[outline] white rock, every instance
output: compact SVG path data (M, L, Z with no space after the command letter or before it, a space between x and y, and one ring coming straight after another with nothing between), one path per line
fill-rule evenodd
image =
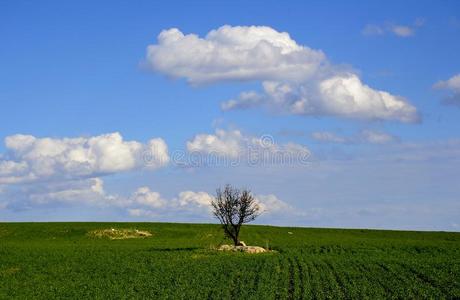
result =
M245 248L244 252L251 253L262 253L267 252L267 250L261 247L255 246L249 246L245 247Z
M220 251L226 251L243 252L253 254L268 252L268 250L258 246L240 246L226 245L222 245L217 249Z

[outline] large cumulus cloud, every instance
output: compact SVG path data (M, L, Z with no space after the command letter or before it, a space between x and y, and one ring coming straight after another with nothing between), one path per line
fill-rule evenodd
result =
M222 110L243 109L260 106L290 114L310 116L337 116L355 119L386 120L397 120L403 122L417 122L419 118L416 108L407 102L403 97L391 95L387 92L373 89L363 83L357 75L352 73L342 73L317 81L309 81L301 83L267 81L263 82L263 93L251 92L244 92L236 98L222 103Z
M147 60L154 69L170 76L186 78L191 84L198 84L218 81L284 79L300 80L306 76L316 73L321 64L325 63L325 57L323 53L297 44L286 32L281 33L269 27L261 26L240 26L232 27L227 25L211 31L203 39L194 34L184 35L181 31L175 28L162 31L158 37L158 44L147 46Z
M62 138L37 137L19 134L5 137L6 152L0 156L0 203L3 208L18 209L25 209L37 206L82 204L89 205L118 205L125 200L115 195L106 194L101 176L139 169L156 169L167 165L170 160L166 143L160 138L154 138L145 143L134 141L125 141L118 132L90 137Z
M244 92L238 97L222 104L222 110L242 109L252 107L264 106L290 114L322 116L329 115L350 118L377 120L395 120L403 122L417 122L419 118L416 108L404 98L385 91L377 90L363 83L356 73L330 63L323 52L299 44L285 32L279 32L267 26L226 26L211 31L203 38L193 34L185 34L175 28L162 31L158 37L158 44L148 45L146 59L153 70L177 78L184 78L193 85L199 84L226 81L237 81L254 80L263 82L263 92L250 91Z
M10 184L43 180L48 178L69 179L88 177L94 177L141 168L154 169L164 166L169 162L168 148L165 142L160 138L152 139L145 144L135 141L124 141L119 132L91 137L63 138L39 138L29 135L14 135L6 137L5 142L7 151L0 160L0 184Z

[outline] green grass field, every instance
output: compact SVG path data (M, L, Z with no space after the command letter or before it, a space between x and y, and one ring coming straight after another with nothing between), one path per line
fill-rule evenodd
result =
M294 228L262 226L244 226L241 239L252 245L267 246L278 251L261 254L219 252L212 249L225 241L218 225L152 223L0 223L0 298L42 299L65 298L107 299L122 298L181 299L348 299L412 298L460 299L460 233L417 232ZM107 228L133 228L150 231L154 236L141 239L112 240L90 237L88 231Z

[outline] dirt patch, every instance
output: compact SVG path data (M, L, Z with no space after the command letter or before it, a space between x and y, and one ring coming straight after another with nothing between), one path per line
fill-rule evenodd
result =
M20 271L22 269L18 267L11 267L9 268L8 268L4 270L0 271L0 274L8 275L12 275Z
M112 240L125 239L143 238L147 238L152 236L152 233L135 229L118 229L112 228L110 229L102 229L90 231L88 234L89 236L99 238L108 238Z

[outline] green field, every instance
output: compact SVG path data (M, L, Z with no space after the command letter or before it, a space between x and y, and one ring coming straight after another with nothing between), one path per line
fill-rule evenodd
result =
M460 233L322 229L294 228L262 226L245 226L242 231L242 239L251 245L267 246L278 251L261 254L218 252L213 248L224 242L220 228L216 225L153 223L0 223L0 299L46 299L61 298L112 299L127 298L178 299L345 299L413 298L460 299ZM94 238L87 234L90 230L108 228L133 228L150 231L154 236L142 239L111 240Z

